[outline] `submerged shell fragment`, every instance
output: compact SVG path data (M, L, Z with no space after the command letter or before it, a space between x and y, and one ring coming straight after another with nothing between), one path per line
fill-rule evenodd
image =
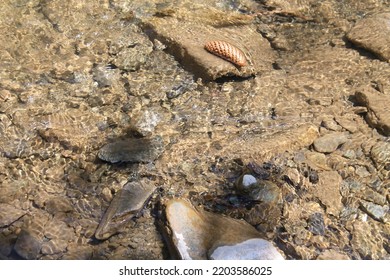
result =
M142 181L140 182L129 182L124 185L123 189L116 194L101 221L95 233L95 237L100 240L108 239L108 238L117 233L134 217L139 213L156 188L156 186L146 181Z
M205 44L204 48L211 53L220 57L240 67L246 66L247 65L247 61L244 54L240 49L229 43L224 41L210 41Z

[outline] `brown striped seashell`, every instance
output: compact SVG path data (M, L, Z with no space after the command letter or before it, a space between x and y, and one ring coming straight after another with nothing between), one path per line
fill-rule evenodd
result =
M204 48L211 53L220 57L240 67L246 66L247 65L247 61L244 54L240 49L229 43L222 41L210 41L205 44Z

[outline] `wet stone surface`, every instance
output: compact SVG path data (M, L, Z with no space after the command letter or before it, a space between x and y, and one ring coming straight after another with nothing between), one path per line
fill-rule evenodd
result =
M342 180L341 176L337 172L333 171L327 171L320 173L319 181L317 186L315 186L314 193L326 207L326 211L330 214L337 216L343 207L342 201L341 200L340 187Z
M361 204L365 212L366 212L370 215L375 219L379 221L385 222L389 221L388 220L389 207L387 205L385 206L381 206L370 202L364 201L362 201Z
M217 28L196 23L196 28L193 27L194 23L185 22L171 18L158 18L148 22L148 26L154 33L153 37L158 39L167 45L167 50L175 56L186 69L190 69L196 76L201 77L206 80L214 80L226 76L248 77L263 71L269 70L274 60L274 55L267 40L266 40L250 26L233 26ZM223 41L236 46L246 54L249 65L239 68L233 64L219 57L209 53L204 49L205 43L216 40ZM192 29L191 33L185 32Z
M368 16L358 21L351 30L347 33L347 37L350 41L358 46L373 52L379 57L387 61L390 61L390 46L389 48L390 40L390 13L380 13Z
M221 216L194 208L190 203L184 200L170 200L166 206L166 225L172 241L172 250L176 250L180 259L241 259L245 260L266 259L283 259L282 256L270 242L260 238L260 234L248 224L244 222Z
M37 259L37 258L42 246L42 244L38 239L38 238L27 231L22 231L19 235L17 241L16 241L14 249L19 256L23 258L28 260L32 260Z
M18 209L8 204L0 204L0 227L5 227L10 225L21 217L26 214L26 212L20 209Z
M387 94L383 94L371 88L365 88L356 92L355 96L358 103L368 108L368 112L366 117L368 123L372 126L376 128L386 136L390 136L390 114L385 105L390 101L390 96Z
M330 153L335 151L339 146L347 141L348 137L349 136L343 133L339 133L335 132L336 133L330 133L323 136L315 140L313 144L314 145L314 149L318 152L325 153Z
M131 162L135 163L140 162L152 162L160 156L163 151L163 141L161 137L157 137L152 139L144 138L131 138L122 140L118 140L111 143L107 144L100 149L98 153L98 157L102 160L112 163L125 162Z
M271 243L265 240L261 239L250 239L243 242L234 245L226 246L221 246L217 247L209 253L209 258L213 260L282 260L284 259Z
M308 230L312 232L313 234L318 235L324 235L325 233L325 226L322 214L320 213L314 213L309 217L308 226Z
M196 244L190 253L200 258L226 258L245 258L240 252L250 246L277 250L285 259L390 259L389 229L390 175L389 121L390 65L388 61L388 2L378 0L344 1L285 0L191 1L128 0L77 1L3 0L0 11L0 229L0 259L177 259L178 236L166 235L166 223L161 226L165 205L179 197L186 202L184 209L203 226L194 228L180 211L167 212L172 224L181 225ZM205 50L204 43L215 40L226 41L242 51L248 64L240 67ZM203 228L211 219L218 230L214 233ZM217 225L221 221L232 225L230 229ZM249 258L264 258L258 255L245 256ZM226 233L233 233L231 241Z

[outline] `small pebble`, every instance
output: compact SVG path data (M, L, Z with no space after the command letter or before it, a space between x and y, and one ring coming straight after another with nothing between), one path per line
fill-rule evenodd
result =
M101 193L102 197L106 202L110 202L112 200L113 196L111 191L108 187L104 187L106 188L103 188Z
M255 177L251 175L247 174L243 176L242 181L242 186L245 188L249 187L249 186L257 183L257 181Z
M135 116L133 122L132 120L132 125L135 130L143 136L148 136L152 134L154 132L155 128L161 120L161 118L160 114L154 111L150 110L144 110Z
M343 155L345 157L349 159L354 159L356 158L356 154L354 150L346 150Z
M362 166L357 166L355 170L355 172L358 176L362 178L369 177L371 175L369 171L368 171L366 167Z

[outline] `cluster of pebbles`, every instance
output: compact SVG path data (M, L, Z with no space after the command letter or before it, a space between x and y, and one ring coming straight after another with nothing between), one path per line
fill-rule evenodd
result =
M313 0L219 1L162 1L156 0L72 1L5 0L0 10L0 59L0 259L386 259L390 259L390 116L388 108L390 101L390 12L384 1L328 1L321 3ZM219 42L223 46L232 46L246 61L237 65L204 49L206 42Z

